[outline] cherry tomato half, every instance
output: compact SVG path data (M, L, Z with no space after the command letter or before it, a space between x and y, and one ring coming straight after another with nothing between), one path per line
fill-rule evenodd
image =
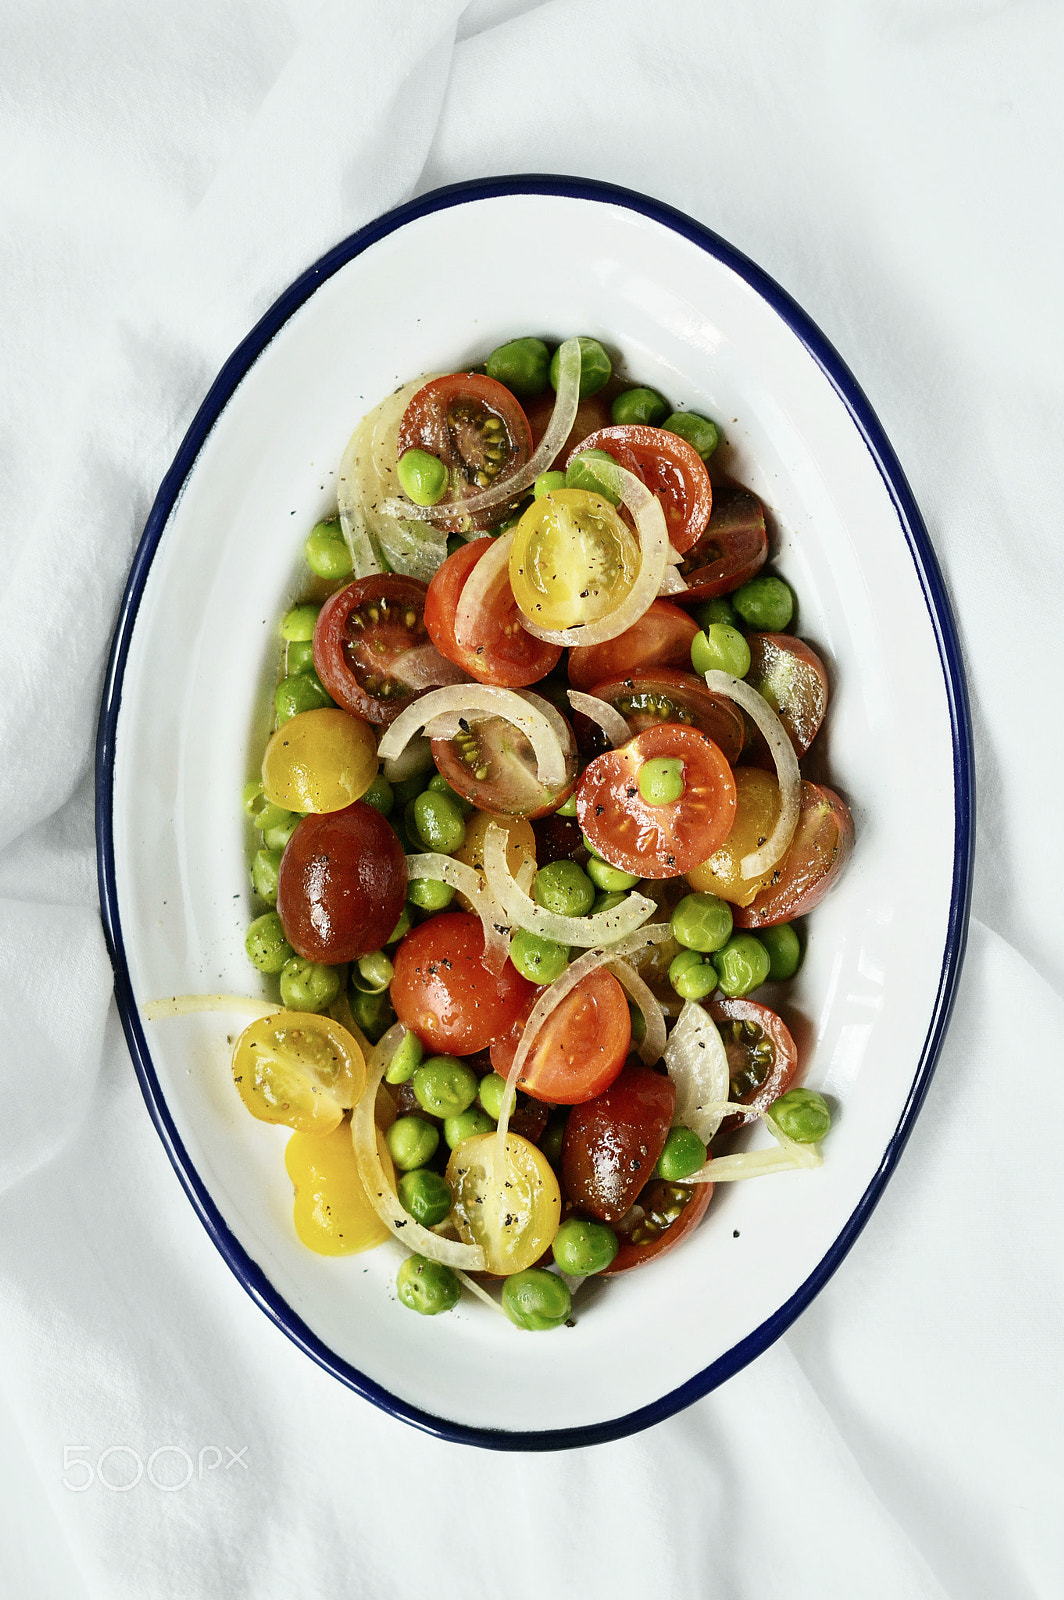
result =
M746 636L752 658L747 680L778 714L798 755L805 753L822 724L828 703L828 682L826 669L819 656L801 639L786 633L752 633ZM746 760L755 760L761 765L774 764L763 737L757 729L747 745Z
M482 684L518 689L540 680L550 672L562 656L560 647L535 638L523 628L506 567L499 571L478 612L472 636L460 646L455 635L455 617L461 595L472 570L495 542L488 537L465 544L444 561L429 584L424 610L425 626L438 651Z
M434 1051L466 1056L488 1048L493 1040L508 1032L535 988L507 961L500 974L493 974L483 965L484 933L478 917L467 913L445 912L418 926L401 941L395 954L391 998L398 1019Z
M447 522L433 515L440 525L459 531L469 521L461 515L461 501L524 465L532 451L532 440L528 421L517 399L501 384L483 374L459 373L434 379L417 391L407 406L398 430L397 449L399 455L414 447L438 457L448 469L451 487L439 505L441 510L453 506L456 514ZM490 528L508 515L509 506L504 503L473 519L473 527Z
M577 788L577 817L591 845L611 864L644 878L665 878L684 873L713 854L726 839L735 817L736 787L731 768L718 746L697 730L673 722L650 727L623 745L598 757L587 766ZM640 795L639 780L643 763L656 758L676 758L682 763L683 791L679 799L665 804L650 804Z
M603 1222L614 1223L627 1214L652 1173L668 1135L677 1095L672 1080L634 1059L629 1061L612 1084L599 1096L573 1108L567 1120L562 1152L562 1179L565 1195L573 1206Z
M613 1226L621 1243L617 1255L602 1275L614 1275L639 1267L671 1250L698 1225L705 1213L714 1189L713 1183L688 1184L667 1182L655 1177L640 1193L633 1208Z
M797 1051L792 1035L783 1020L767 1006L749 999L719 997L705 1003L721 1034L727 1055L730 1081L729 1098L763 1111L789 1087L797 1067ZM719 1132L726 1133L741 1123L740 1117L732 1116L724 1119Z
M304 1133L322 1135L340 1126L344 1113L360 1098L366 1083L365 1059L358 1043L338 1022L317 1014L280 1010L252 1022L235 1040L232 1061L233 1080L247 1109L261 1121L284 1125Z
M496 1134L491 1132L462 1140L452 1151L446 1173L454 1198L454 1217L461 1238L484 1249L487 1271L498 1276L513 1274L532 1266L552 1244L561 1218L561 1197L557 1178L547 1159L531 1142L510 1132L505 1139L505 1172L500 1181L495 1172Z
M293 833L282 856L278 876L277 910L290 945L307 960L333 965L351 961L381 948L395 927L404 906L407 878L406 859L397 835L377 809L358 800L341 811L305 816Z
M655 600L641 618L621 635L597 645L570 648L567 666L569 681L574 689L589 692L597 684L634 672L646 672L657 667L689 670L691 645L699 630L696 622L678 606L664 600Z
M609 401L600 392L579 401L573 426L565 442L551 464L552 468L562 468L572 451L592 433L609 425L612 421ZM538 445L548 426L557 397L552 390L527 402L526 412L534 444Z
M585 976L555 1008L537 1034L518 1082L520 1088L532 1098L553 1104L573 1105L592 1099L608 1088L622 1070L631 1044L631 1018L624 990L616 978L602 967ZM492 1059L497 1071L503 1072L492 1049Z
M582 451L593 448L605 450L622 466L641 479L663 505L671 544L681 554L689 550L705 532L711 513L713 493L708 473L700 456L686 440L661 428L637 424L609 426L591 434L570 454L567 465Z
M569 724L561 717L559 731L564 742L565 780L559 789L551 790L539 780L537 760L530 741L514 724L497 716L475 721L449 739L435 738L431 741L432 756L440 772L453 789L482 811L533 818L551 812L567 798L575 783L577 764L576 744Z
M786 854L765 885L748 905L734 907L735 926L749 929L774 925L807 913L820 903L845 867L853 848L854 828L852 816L844 801L829 788L803 781L801 787L800 810L795 834Z
M442 656L429 637L423 617L427 587L412 577L376 574L353 582L327 599L318 616L314 639L314 665L329 694L345 709L377 725L388 725L413 698L430 688L463 681L463 672Z
M733 702L708 690L703 680L691 672L661 665L642 671L634 670L595 684L590 692L618 709L635 734L663 722L680 723L696 728L718 745L729 763L734 765L742 751L746 732L743 717Z
M704 533L686 553L679 572L688 585L686 599L699 601L731 592L756 574L767 558L768 546L764 510L759 500L747 490L725 485L714 492L712 511Z

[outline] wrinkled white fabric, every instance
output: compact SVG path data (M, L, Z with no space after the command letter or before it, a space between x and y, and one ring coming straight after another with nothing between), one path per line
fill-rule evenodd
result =
M1055 838L1064 774L1057 707L1064 568L1059 530L1062 412L1061 222L1063 11L1049 0L833 0L814 8L763 0L729 8L696 0L519 0L167 1L7 0L0 71L0 660L0 1595L81 1600L442 1596L489 1594L732 1600L1055 1600L1064 1590L1060 1257L1064 865ZM94 879L91 761L103 669L125 575L158 483L219 365L281 290L327 247L386 209L445 182L533 170L617 181L683 208L763 265L813 316L859 378L904 464L944 569L966 655L976 739L981 826L969 953L941 1063L897 1174L846 1262L785 1338L722 1389L667 1423L620 1443L554 1456L502 1456L440 1443L392 1421L314 1367L257 1312L210 1244L181 1193L142 1103L114 1010ZM114 1448L114 1481L167 1445L189 1452L198 1477L182 1492L84 1484L84 1462Z

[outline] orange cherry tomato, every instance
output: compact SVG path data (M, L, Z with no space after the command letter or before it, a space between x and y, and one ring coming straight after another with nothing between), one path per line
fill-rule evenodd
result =
M592 1099L608 1088L622 1070L631 1044L631 1018L624 990L616 978L602 967L586 975L555 1008L537 1033L517 1086L532 1098L552 1104L573 1105ZM502 1050L498 1062L493 1048L492 1062L501 1074ZM506 1070L514 1057L515 1041Z
M663 505L671 544L681 554L689 550L705 532L713 504L713 491L706 467L700 456L685 439L664 429L642 424L622 424L605 427L589 435L571 452L567 465L584 449L602 449L609 453L618 463L641 479Z
M463 589L474 567L493 545L492 538L480 538L462 546L444 561L430 582L424 608L425 626L438 652L481 683L501 687L520 688L538 681L548 674L561 658L561 647L535 638L524 629L505 566L499 571L477 615L472 636L460 646L455 635L455 617Z
M690 653L691 645L699 630L696 622L678 606L665 600L655 600L641 618L621 635L597 645L570 648L567 662L569 682L575 690L589 692L599 683L635 671L646 672L655 667L667 667L690 671L691 663Z

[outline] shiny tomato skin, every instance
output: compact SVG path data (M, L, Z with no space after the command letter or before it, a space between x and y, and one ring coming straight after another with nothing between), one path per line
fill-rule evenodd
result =
M728 1059L730 1080L729 1099L747 1104L760 1113L788 1089L793 1079L798 1065L797 1048L789 1029L778 1014L759 1002L746 998L716 997L704 1003L721 1033ZM738 1116L725 1117L719 1132L725 1134L741 1124L743 1119Z
M602 1094L573 1108L567 1120L562 1152L562 1190L574 1208L611 1225L628 1212L653 1172L669 1132L677 1094L672 1080L631 1058L614 1081Z
M659 666L689 671L691 645L699 630L696 622L676 604L660 599L654 601L639 620L617 637L597 645L570 648L567 665L569 681L574 689L590 693L596 684L636 671L647 672Z
M671 878L690 870L713 854L726 839L736 816L736 786L729 763L714 742L695 729L674 723L663 723L647 729L615 750L607 751L588 765L577 786L577 818L590 844L609 863L642 878ZM637 785L642 764L654 758L677 758L683 763L685 788L678 801L654 806L643 799Z
M678 722L696 728L718 745L728 762L734 766L742 750L746 733L743 717L733 702L710 691L702 678L690 671L666 666L659 666L643 670L634 670L595 684L590 692L614 706L625 718L634 734L664 722Z
M681 554L689 550L705 532L711 513L713 491L707 470L700 456L686 440L664 429L640 424L624 424L605 427L591 434L571 453L567 464L584 449L604 449L622 466L641 479L663 505L671 544Z
M624 990L616 978L602 967L584 977L553 1011L538 1032L517 1085L532 1098L552 1104L571 1105L590 1100L605 1091L623 1069L631 1043L631 1018Z
M686 553L679 570L687 585L686 601L701 601L734 591L758 572L767 558L768 543L764 512L761 502L747 490L725 485L715 490L712 512L704 533Z
M444 912L419 925L402 939L395 954L391 998L398 1019L433 1052L466 1056L487 1048L493 1040L509 1030L536 988L520 975L508 960L499 974L493 974L483 965L484 933L478 917L463 912Z
M427 587L416 578L379 574L356 580L328 598L319 612L314 638L314 663L320 678L334 700L345 709L378 726L390 724L413 699L430 688L462 681L463 673L439 653L428 634L423 617Z
M571 452L592 433L609 425L612 421L609 401L600 393L579 401L573 426L566 440L550 465L551 469L562 469ZM529 401L526 410L534 445L538 445L549 423L556 399L554 391L548 392Z
M770 881L746 907L733 907L735 926L746 929L755 929L789 921L812 910L824 898L848 862L854 844L854 825L851 813L843 800L832 789L802 780L798 823L792 843Z
M401 420L397 441L398 455L414 447L438 457L448 468L451 487L432 515L434 523L459 532L467 521L462 512L462 501L522 467L531 455L532 438L527 417L516 397L500 383L483 374L457 373L431 380L413 395ZM471 520L475 528L493 527L510 513L506 501ZM453 506L453 516L445 516Z
M277 911L289 942L303 958L330 965L351 961L380 949L392 932L404 907L407 879L406 859L397 835L379 811L360 800L340 811L304 816L285 847L278 874Z
M751 665L746 677L748 682L764 696L776 711L799 758L806 752L822 724L828 704L828 676L823 662L814 650L802 640L790 633L748 633L747 641L751 654ZM748 741L745 760L776 769L761 733L754 729L754 736Z
M617 1255L602 1275L611 1276L640 1267L672 1250L697 1227L708 1207L715 1186L711 1182L694 1185L678 1183L666 1184L664 1180L656 1179L637 1198L637 1204L645 1204L652 1214L662 1205L674 1204L685 1190L688 1196L675 1220L646 1240L639 1242L630 1235L639 1228L625 1229L625 1219L620 1219L617 1230L620 1243Z
M455 635L455 616L464 586L474 568L495 542L489 536L463 545L443 562L429 583L424 610L425 625L435 646L443 656L481 683L499 687L520 688L541 680L558 664L562 648L533 637L523 628L505 566L489 591L477 619L475 635L465 644L459 644Z
M577 773L577 746L570 726L563 717L560 731L565 757L565 778L560 789L551 790L539 781L536 759L530 741L517 727L500 717L489 717L472 723L468 731L448 739L434 737L431 742L432 755L439 772L453 788L480 810L506 816L522 816L532 819L552 813L572 793Z

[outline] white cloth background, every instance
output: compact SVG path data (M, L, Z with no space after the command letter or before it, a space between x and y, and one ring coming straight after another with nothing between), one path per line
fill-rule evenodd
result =
M3 0L0 63L0 585L0 1593L8 1600L119 1600L492 1595L735 1600L1055 1600L1064 1590L1061 1364L1062 885L1060 752L1062 240L1064 10L1052 0L748 0L741 6L694 0L345 0ZM112 1004L94 878L91 754L103 663L127 567L158 483L218 366L280 290L327 247L386 208L447 181L520 171L566 172L620 182L683 208L761 263L811 313L854 370L899 451L944 567L967 657L978 752L980 836L970 947L953 1023L925 1109L885 1199L839 1272L788 1336L720 1391L638 1438L560 1456L503 1456L439 1443L388 1419L312 1366L253 1307L194 1220L143 1107ZM64 1460L175 1444L213 1468L185 1490L107 1491Z

